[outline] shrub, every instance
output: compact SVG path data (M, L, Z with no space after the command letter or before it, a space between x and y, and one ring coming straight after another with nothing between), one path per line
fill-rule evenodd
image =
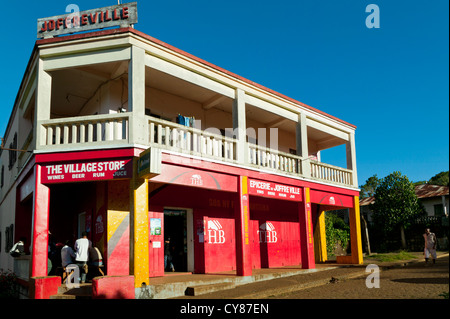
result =
M337 245L340 245L345 250L350 240L350 234L349 227L342 218L338 217L336 214L330 213L326 213L325 218L326 237L327 247L327 252L328 256L334 256Z
M14 272L8 271L3 271L3 269L0 269L0 298L16 298L18 294L17 290L16 281L17 277Z

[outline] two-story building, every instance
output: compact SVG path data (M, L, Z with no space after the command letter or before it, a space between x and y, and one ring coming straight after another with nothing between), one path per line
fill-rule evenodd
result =
M301 264L304 269L315 268L315 262L326 261L324 210L348 208L351 231L351 256L341 257L340 263L362 263L355 143L355 126L214 65L130 27L125 27L43 38L36 42L19 89L4 137L0 160L1 173L0 206L1 243L0 268L14 270L14 260L6 250L21 237L26 237L30 265L22 279L30 283L30 298L48 298L61 283L60 277L48 277L49 230L55 241L76 240L84 230L103 255L106 276L95 282L96 293L101 294L103 288L136 291L153 276L164 276L164 242L169 236L176 271L211 273L235 270L239 276L251 275L253 269ZM347 167L337 167L321 162L320 151L345 144ZM45 27L64 25L59 19Z

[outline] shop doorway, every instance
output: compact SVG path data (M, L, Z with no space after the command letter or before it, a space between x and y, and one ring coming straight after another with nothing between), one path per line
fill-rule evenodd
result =
M192 226L193 224L192 209L166 208L164 210L164 242L170 238L169 248L174 268L176 272L193 272L194 268L193 235L193 230ZM167 269L164 271L171 271Z

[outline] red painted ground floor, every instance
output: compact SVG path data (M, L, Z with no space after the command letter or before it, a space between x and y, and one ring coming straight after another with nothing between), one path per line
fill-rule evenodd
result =
M86 230L92 243L103 253L106 277L94 279L94 297L107 297L117 290L124 296L132 297L137 289L151 277L164 275L164 243L170 236L170 251L175 270L197 273L214 273L233 270L240 276L251 275L252 269L299 265L307 269L315 267L315 262L326 259L324 210L348 208L351 232L351 255L340 261L360 264L362 260L359 219L358 191L246 169L239 167L162 153L159 172L139 178L138 171L140 149L109 150L36 155L33 169L30 174L34 180L33 204L18 199L16 217L16 237L25 236L33 239L31 256L32 298L48 298L62 282L47 274L49 230L54 241L76 240Z

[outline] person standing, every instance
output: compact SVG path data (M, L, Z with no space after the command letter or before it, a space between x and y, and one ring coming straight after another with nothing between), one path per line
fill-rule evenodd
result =
M89 248L93 247L92 246L92 242L87 238L87 232L84 231L82 234L82 238L77 239L74 246L75 250L75 261L80 269L81 277L81 283L85 283L88 270L88 266L87 265Z
M172 261L172 256L170 250L171 248L170 243L170 237L166 239L164 245L164 269L166 270L169 263L170 269L173 273L175 270Z
M62 247L61 252L61 263L63 268L64 266L64 269L67 265L72 264L72 258L75 258L75 253L69 244L70 244L70 240L66 240L65 245Z
M423 234L425 242L425 247L424 252L425 258L425 262L428 263L428 258L429 260L430 254L432 256L433 264L435 264L436 258L436 244L437 240L436 239L436 235L430 231L430 228L426 228L425 233L426 234Z

